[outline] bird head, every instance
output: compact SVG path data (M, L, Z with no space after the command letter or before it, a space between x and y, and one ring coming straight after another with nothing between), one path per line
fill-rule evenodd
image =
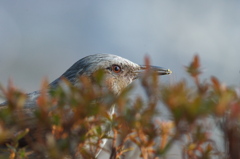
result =
M62 77L66 78L68 80L74 85L78 85L79 81L79 77L82 76L88 77L91 81L94 81L94 73L99 70L103 70L105 74L104 79L103 85L110 89L114 94L118 94L121 90L125 88L134 80L138 78L142 71L143 72L147 67L148 66L140 65L139 65L124 58L115 55L109 54L94 54L96 55L91 55L83 58L78 61L74 64L59 78L52 82L50 85L54 87L57 86L61 78ZM162 67L150 66L150 69L156 70L159 75L164 75L171 74L171 70L163 68Z

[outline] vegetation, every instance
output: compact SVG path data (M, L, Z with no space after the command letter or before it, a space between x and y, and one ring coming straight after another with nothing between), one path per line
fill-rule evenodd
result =
M55 90L48 91L48 83L44 81L41 88L41 94L37 101L37 105L38 109L22 108L27 99L27 95L17 89L10 83L8 88L1 87L2 93L8 102L8 107L0 109L0 137L1 149L0 158L20 159L23 158L51 158L55 159L64 158L76 158L80 156L84 158L94 158L94 152L100 149L101 139L109 139L112 141L110 150L103 149L103 151L108 151L111 159L119 158L123 157L129 151L136 151L136 146L140 152L140 156L145 159L160 159L166 157L170 148L177 143L181 142L181 154L180 158L187 159L205 159L216 157L223 159L236 159L240 158L240 132L239 118L240 116L240 98L237 94L234 88L226 86L220 83L216 77L213 77L209 80L201 81L199 77L201 73L200 65L198 56L195 56L189 66L186 66L186 70L194 82L194 86L189 86L185 79L166 85L158 82L158 76L150 70L146 70L140 80L148 99L144 100L140 97L133 99L128 98L133 86L129 87L116 97L113 93L101 88L100 85L104 75L101 71L95 74L97 78L96 85L92 85L86 78L79 78L82 84L78 87L73 87L68 81L64 80L62 85ZM221 153L217 148L216 143L212 138L215 134L209 130L214 126L222 133L224 141L225 151ZM170 112L172 121L163 121L158 118L162 114L158 108L159 103L163 103ZM118 112L112 116L107 113L115 103ZM127 146L128 141L134 143L135 147ZM112 134L105 133L111 129Z

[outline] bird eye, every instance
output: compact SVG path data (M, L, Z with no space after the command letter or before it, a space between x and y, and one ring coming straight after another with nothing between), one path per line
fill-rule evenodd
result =
M116 73L120 73L122 69L121 68L120 66L116 65L112 65L112 71Z

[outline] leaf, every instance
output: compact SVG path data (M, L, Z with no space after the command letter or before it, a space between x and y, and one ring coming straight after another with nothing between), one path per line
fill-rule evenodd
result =
M190 65L185 67L187 71L192 77L196 78L198 75L202 73L200 69L200 63L199 56L197 55L195 55L192 62L191 61Z

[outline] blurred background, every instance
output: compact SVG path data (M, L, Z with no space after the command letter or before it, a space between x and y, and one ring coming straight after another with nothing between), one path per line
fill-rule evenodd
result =
M69 1L57 0L34 0L14 1L0 0L0 81L1 85L6 86L10 78L16 86L24 91L29 92L36 90L40 87L41 80L46 77L50 82L59 76L75 62L85 56L98 53L109 53L118 55L140 64L144 64L144 56L149 56L152 64L169 68L173 71L172 76L163 76L161 80L173 82L188 77L184 70L184 66L188 65L195 54L199 54L204 72L202 80L214 75L227 85L239 86L240 84L240 9L240 1L236 0L227 1L221 0L184 1L168 0L123 0L119 1L107 0L96 1L82 0L73 0Z
M152 64L170 68L173 72L172 76L165 76L162 80L171 81L175 81L189 76L184 71L184 66L189 64L194 54L199 54L204 72L202 76L203 79L213 75L228 85L240 86L240 17L240 1L236 0L228 1L221 0L203 1L199 1L151 0L134 0L130 1L124 0L119 1L105 0L98 1L80 0L63 1L55 0L50 1L46 0L35 0L14 1L0 0L0 82L3 86L7 85L9 79L12 79L16 86L27 92L33 91L39 88L41 81L45 76L50 82L58 77L76 61L85 56L98 53L109 53L118 55L140 64L144 64L144 56L149 55Z

